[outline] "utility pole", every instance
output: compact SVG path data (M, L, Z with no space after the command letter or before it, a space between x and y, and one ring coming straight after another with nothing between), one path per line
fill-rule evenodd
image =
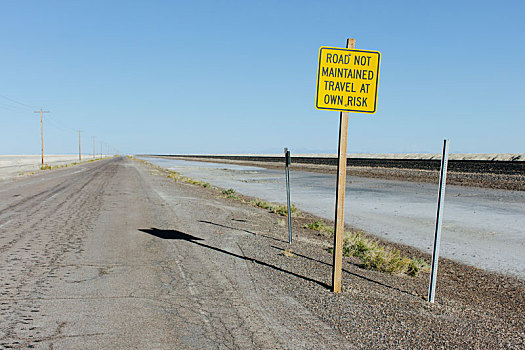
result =
M102 141L100 145L101 155L101 160L103 157L103 146Z
M43 113L49 113L49 111L43 111L41 107L40 111L36 111L33 113L40 113L41 119L41 161L42 167L44 164L44 152L43 133Z
M93 158L94 160L96 156L95 149L95 136L93 136Z
M80 129L78 130L79 136L79 161L81 161L81 131Z

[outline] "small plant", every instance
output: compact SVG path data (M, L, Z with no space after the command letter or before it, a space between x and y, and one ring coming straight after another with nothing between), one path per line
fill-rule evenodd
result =
M295 257L295 254L290 250L292 249L287 249L289 250L283 250L280 254L286 257Z
M239 199L239 198L236 193L235 189L231 188L229 189L223 190L222 193L225 198Z
M400 250L389 249L381 245L378 241L366 238L359 232L357 233L346 233L343 245L343 255L356 257L362 260L363 266L367 269L394 274L404 274L412 276L417 276L419 272L426 264L425 260L405 257L401 256Z
M381 245L378 241L365 238L360 232L352 233L346 232L343 245L343 255L349 257L355 257L361 260L364 268L371 270L393 274L403 274L411 276L417 276L420 271L429 272L430 267L423 259L403 257L399 250L387 248ZM333 247L326 250L333 254Z
M282 216L287 216L288 214L288 207L285 205L278 205L276 206L271 208L270 211L270 212L275 213ZM292 204L290 209L292 217L293 216L299 216L299 213L297 209L294 204Z
M272 214L273 213L283 216L287 216L288 214L288 210L287 206L278 204L274 204L258 199L249 202L250 205L258 207L269 210ZM295 205L292 204L291 209L291 215L296 217L300 217L300 213L295 206Z
M178 173L174 171L168 170L168 174L167 177L170 178L175 179L173 180L178 181L181 177L182 176Z
M314 222L309 224L306 224L302 227L305 228L317 231L321 233L327 234L331 236L332 236L334 232L334 228L325 224L323 220L318 220Z
M40 169L41 170L49 170L53 168L48 164L45 164L41 166Z
M181 179L185 182L200 186L206 188L211 187L213 186L209 183L198 180L195 180L190 178L184 177L186 178Z
M271 203L265 201L259 200L261 199L257 199L249 202L250 205L270 210L270 209L274 207L272 207Z
M230 195L234 195L236 193L235 189L231 188L229 189L224 190L223 189L222 194L229 196Z
M412 257L413 264L417 265L418 266L420 270L426 273L430 273L431 266L422 258L420 258Z
M377 250L378 246L376 241L367 239L365 238L359 233L346 233L343 246L343 255L348 256L354 256L363 259L369 254L369 252Z

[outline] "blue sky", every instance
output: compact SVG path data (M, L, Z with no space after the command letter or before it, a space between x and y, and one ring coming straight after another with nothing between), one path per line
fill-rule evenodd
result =
M450 138L450 152L495 153L525 153L524 121L525 89L524 4L518 1L196 1L1 1L0 8L0 154L38 154L40 150L40 117L32 112L41 107L52 111L45 119L45 153L74 153L78 151L77 129L83 129L83 149L92 153L92 136L96 136L98 150L101 140L122 153L278 153L286 146L296 153L336 153L339 112L316 110L314 100L319 46L344 47L348 36L356 39L356 48L382 52L377 114L350 113L349 152L440 152L443 138Z

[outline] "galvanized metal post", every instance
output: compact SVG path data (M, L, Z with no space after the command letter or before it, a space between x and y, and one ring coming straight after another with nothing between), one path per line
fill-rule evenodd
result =
M439 189L435 231L434 244L431 268L430 281L428 295L428 300L430 303L434 303L436 286L440 243L443 209L445 197L446 178L448 163L448 140L445 139L443 143L443 149L441 165Z
M292 233L291 212L290 188L290 183L289 166L291 162L290 153L290 151L286 148L284 148L285 159L286 185L287 192L288 220L289 242L289 244L292 244Z

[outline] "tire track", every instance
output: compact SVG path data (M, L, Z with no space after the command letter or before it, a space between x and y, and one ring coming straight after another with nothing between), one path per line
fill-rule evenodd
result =
M30 339L36 339L42 336L38 329L30 326L35 315L40 312L38 301L30 300L16 300L8 303L4 300L25 295L36 300L46 294L51 279L64 277L59 275L60 262L67 253L81 251L84 238L98 215L103 202L106 187L118 171L116 161L103 162L85 172L67 177L61 184L54 185L52 178L43 185L51 187L34 195L30 194L25 200L11 205L2 211L11 216L12 220L0 229L0 238L10 236L11 240L0 248L0 256L2 276L0 283L0 347L17 346L12 340L25 338L26 344L32 344ZM23 217L17 213L28 211Z
M8 230L12 230L15 226L19 234L15 235L10 242L0 245L0 254L4 252L19 241L25 238L28 233L36 228L41 222L41 217L46 216L42 211L46 211L50 216L68 202L68 200L75 196L75 192L70 193L70 195L64 199L60 200L59 195L75 184L75 178L68 178L65 184L58 185L53 187L49 190L44 191L25 200L11 206L9 211L6 209L1 212L0 215L5 212L7 217L8 222L4 221L4 225L0 227L0 241L4 237L8 237ZM90 173L84 175L91 175L80 189L81 190L87 186L97 176L105 169L94 168ZM18 218L21 213L28 219L21 222L13 220L14 217ZM49 203L53 206L48 206ZM54 200L54 202L49 201Z

